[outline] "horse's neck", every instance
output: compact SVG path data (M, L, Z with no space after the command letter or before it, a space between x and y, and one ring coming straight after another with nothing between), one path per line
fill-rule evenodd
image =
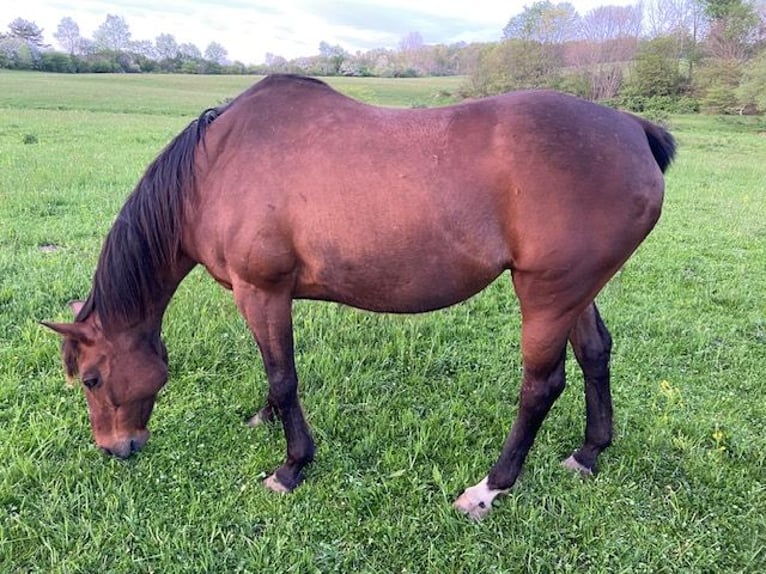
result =
M104 328L110 331L117 332L128 330L139 330L145 332L157 332L161 330L164 314L179 285L197 263L185 255L180 255L172 264L160 270L154 270L154 289L148 297L142 295L143 303L138 305L129 313L120 311L120 293L103 285L91 294L96 296L86 313L95 310L100 311L99 316ZM101 299L100 303L95 299Z
M164 270L160 277L159 285L161 290L158 294L154 305L147 309L147 314L146 321L149 323L154 323L158 329L161 327L162 320L165 312L178 287L196 264L193 260L185 255L181 255L175 262L171 269Z

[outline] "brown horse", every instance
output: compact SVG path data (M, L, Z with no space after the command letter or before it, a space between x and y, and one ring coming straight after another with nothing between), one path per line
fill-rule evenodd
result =
M564 386L565 347L570 341L585 378L586 420L584 444L564 464L587 474L612 438L612 409L609 382L610 336L594 304L594 297L649 233L659 218L664 190L663 172L673 159L675 145L669 133L642 119L558 93L541 91L513 93L439 109L401 110L367 106L341 95L320 81L294 76L270 76L225 106L205 112L176 137L149 167L118 216L105 241L87 302L74 304L75 323L46 324L63 336L63 356L67 374L83 381L94 439L106 453L125 458L145 444L155 397L168 378L167 356L160 334L164 311L180 282L198 262L233 295L260 348L269 385L268 399L251 424L278 417L284 425L288 459L265 482L274 491L289 491L299 484L303 467L314 458L314 444L298 400L291 317L293 298L334 301L377 312L418 313L453 305L479 292L508 269L521 306L523 374L518 414L498 461L480 483L466 490L454 505L475 519L490 511L492 500L514 484L541 423Z

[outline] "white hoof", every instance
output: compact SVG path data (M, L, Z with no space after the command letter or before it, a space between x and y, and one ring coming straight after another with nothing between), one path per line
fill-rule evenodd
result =
M258 412L249 419L247 420L246 424L249 426L254 428L261 425L265 422L263 418L260 413L261 412Z
M475 486L467 488L453 504L453 507L473 520L478 521L482 519L491 511L493 501L499 494L505 494L508 490L494 490L487 487L488 478L486 477Z
M581 464L575 459L574 455L572 455L561 463L566 469L576 472L583 476L590 476L593 474L592 470L586 467Z
M265 487L274 492L281 493L288 493L289 489L282 484L278 479L275 472L262 481Z

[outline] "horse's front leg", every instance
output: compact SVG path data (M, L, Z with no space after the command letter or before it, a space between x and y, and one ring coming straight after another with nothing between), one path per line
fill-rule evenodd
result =
M260 349L269 385L267 404L251 421L257 423L256 418L265 419L276 414L282 422L287 444L287 458L283 465L265 480L265 485L274 491L285 492L292 490L299 484L303 467L314 459L314 444L302 411L297 394L298 381L295 367L291 315L292 301L289 289L262 290L247 284L234 284L234 295L238 308L245 318Z

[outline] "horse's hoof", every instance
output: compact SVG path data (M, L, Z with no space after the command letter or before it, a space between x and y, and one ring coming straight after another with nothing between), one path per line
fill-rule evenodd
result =
M453 504L454 508L468 517L473 520L478 521L482 519L491 511L494 498L501 494L505 494L509 490L491 489L487 486L488 479L486 476L482 481L472 487L467 488Z
M274 492L281 493L286 493L290 492L290 489L282 484L274 473L263 480L263 483L265 487Z
M246 421L247 426L255 428L259 426L266 422L262 416L260 412L258 412Z
M476 521L480 521L488 514L491 509L491 503L488 507L485 502L476 500L466 491L453 502L453 507L459 512L465 515L470 519Z
M254 415L247 420L246 424L251 427L256 427L266 423L272 422L275 418L275 414L273 408L267 405L262 408Z
M586 467L580 463L575 459L574 455L572 455L560 463L567 469L578 473L584 477L592 476L593 472L591 468Z

